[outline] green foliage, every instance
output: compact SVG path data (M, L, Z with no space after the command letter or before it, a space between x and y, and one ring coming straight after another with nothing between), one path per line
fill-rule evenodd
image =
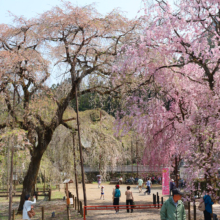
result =
M95 109L99 108L105 111L109 114L115 117L116 116L116 112L119 108L120 110L120 102L121 102L119 98L115 98L109 95L105 95L101 96L99 94L95 93L86 93L88 94L81 95L78 100L79 102L79 111L82 111ZM70 106L75 110L76 110L76 106L75 99L70 102Z

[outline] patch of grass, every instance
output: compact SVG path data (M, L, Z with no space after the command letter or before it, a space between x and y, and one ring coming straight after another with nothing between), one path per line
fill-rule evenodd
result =
M52 191L52 195L51 200L62 199L65 195L65 193L64 192L56 191Z

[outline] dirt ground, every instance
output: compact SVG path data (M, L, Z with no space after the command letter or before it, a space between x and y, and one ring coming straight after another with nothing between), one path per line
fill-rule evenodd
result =
M155 220L160 220L160 210L156 209L149 209L147 210L136 210L132 213L127 213L126 210L120 210L117 215L114 210L97 211L88 211L86 219L88 220L101 219L111 220L116 218L119 219L131 219L140 220L144 219ZM65 201L61 198L53 201L46 201L38 200L35 207L36 215L34 219L42 219L41 214L41 207L44 206L45 208L45 219L56 219L63 220L67 219L66 210L66 206ZM105 199L100 201L101 190L97 184L86 184L87 198L87 205L112 205L112 192L115 185L104 184ZM162 193L160 185L153 185L151 195L144 195L144 188L142 192L143 193L139 193L137 187L131 184L131 189L133 193L134 199L136 204L152 204L153 198L152 194L156 194L158 192L161 199ZM8 209L8 203L0 203L0 209L2 214L0 214L0 220L9 219L6 216ZM120 188L121 192L120 205L125 205L125 199L126 201L125 193L127 185L121 185ZM76 213L72 207L71 214L71 219L82 219L79 214ZM213 205L213 211L220 216L220 205ZM196 220L204 220L202 213L197 208L197 215ZM83 201L83 197L82 188L80 184L79 189L80 200ZM18 205L18 201L12 204L15 210ZM51 213L55 211L55 218L51 218ZM193 210L191 206L191 219L193 219ZM70 189L70 190L76 196L75 189ZM21 216L16 216L15 220L21 219ZM169 196L164 196L164 202L168 197ZM187 217L189 213L186 211Z
M132 213L127 213L126 210L121 210L117 215L113 210L101 211L88 211L86 219L89 220L100 219L112 220L116 218L121 220L125 219L145 220L160 220L160 210L156 209L149 209L147 210L136 210ZM115 185L103 184L104 188L105 196L105 200L100 200L101 191L97 184L87 184L86 188L87 194L88 205L112 205L112 192ZM159 193L160 199L162 195L162 185L153 185L151 192L151 195L144 195L144 188L140 194L137 187L131 184L131 189L133 193L135 204L152 204L153 200L153 194ZM125 193L127 185L120 185L121 195L120 201L120 205L125 205L126 199ZM204 220L203 213L197 209L196 216L196 220ZM220 205L213 205L213 212L220 216ZM80 200L83 200L82 190L80 186ZM189 219L193 219L193 207L191 207L191 218ZM168 198L168 196L163 196L165 202ZM188 211L186 210L187 220L188 218ZM71 190L74 195L75 195L75 190ZM196 203L198 208L199 203Z

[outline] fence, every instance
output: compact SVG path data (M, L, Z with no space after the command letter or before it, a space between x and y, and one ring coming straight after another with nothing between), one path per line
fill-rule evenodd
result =
M46 191L47 190L43 191L45 190L41 191L37 188L37 189L34 193L36 197L37 200L38 198L38 197L42 196L46 197L47 196L49 200L50 202L51 200L51 191L52 193L51 189L50 189Z
M66 212L65 217L69 220L74 216L71 217L71 208L81 215L84 219L85 220L86 220L86 217L87 211L102 210L114 210L115 208L124 209L135 209L139 210L150 209L159 209L162 207L163 203L163 197L161 197L161 202L158 192L155 194L153 194L153 202L152 204L148 204L122 205L114 205L94 206L84 206L83 208L83 203L69 191L68 190L69 196L69 197L73 199L73 203L70 205L66 205ZM38 214L39 216L39 211L41 212L39 217L41 218L39 219L45 220L45 210L43 206L38 210ZM187 206L188 212L188 220L192 219L191 218L191 209L190 202L187 202L188 208ZM194 201L193 204L193 220L196 220L196 206ZM15 210L13 210L12 215L12 219L15 220ZM48 217L48 212L47 214L47 219Z

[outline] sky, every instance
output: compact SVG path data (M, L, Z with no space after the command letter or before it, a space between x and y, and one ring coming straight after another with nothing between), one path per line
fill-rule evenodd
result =
M54 6L62 4L61 0L0 0L0 23L11 24L13 19L10 13L11 13L17 16L23 16L26 18L31 18L46 11L51 9ZM101 14L105 14L109 12L115 8L119 8L123 11L125 16L131 19L136 17L138 12L143 6L142 0L68 0L78 6L84 6L90 4L95 3L97 9ZM62 79L57 78L56 70L53 70L50 78L48 82L50 85L57 82Z
M62 1L58 0L0 0L0 23L3 23L10 24L12 20L11 16L10 16L8 11L18 16L23 16L27 18L30 18L35 16L38 14L48 10L52 8L52 6L60 5ZM82 6L90 4L95 3L97 8L100 13L105 14L111 11L112 9L117 8L121 8L122 12L123 11L127 13L125 15L129 18L134 18L138 14L137 13L143 6L142 0L70 0L70 2L79 6Z
M28 19L38 15L50 9L54 6L62 4L61 0L0 0L0 23L11 24L13 19L10 13L19 16L23 16ZM136 17L138 15L138 11L143 8L144 4L143 4L142 0L68 0L78 6L84 6L90 4L95 3L98 11L103 15L111 11L115 8L119 8L123 11L125 16L131 19ZM56 70L53 70L51 75L49 84L58 83L56 82L60 81L57 77ZM168 0L172 2L174 0Z

